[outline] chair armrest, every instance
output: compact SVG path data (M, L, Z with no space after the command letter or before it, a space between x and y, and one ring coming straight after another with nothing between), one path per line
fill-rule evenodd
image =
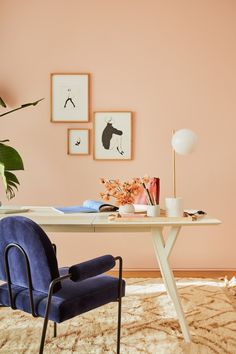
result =
M108 271L114 267L115 265L115 258L111 255L105 255L100 257L99 257L74 265L69 268L69 272L71 275L71 280L76 282L77 281L85 280L86 279L103 273Z

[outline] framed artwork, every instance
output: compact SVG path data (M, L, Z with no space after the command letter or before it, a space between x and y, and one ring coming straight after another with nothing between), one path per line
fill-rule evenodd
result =
M100 112L94 112L93 123L93 158L96 160L132 160L132 112L120 111L106 111Z
M68 129L68 149L67 151L69 155L88 155L89 153L89 129Z
M83 73L66 74L56 73L52 73L51 76L51 122L89 122L89 74Z

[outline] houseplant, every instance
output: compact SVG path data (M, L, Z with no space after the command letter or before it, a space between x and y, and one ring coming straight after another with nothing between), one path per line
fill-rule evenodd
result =
M23 170L24 168L23 162L19 153L15 149L8 145L9 139L0 140L0 175L2 178L5 191L9 200L15 196L15 189L18 189L19 181L15 174L10 171ZM38 104L42 99L33 102L24 104L16 108L0 114L0 118L16 111L30 106L34 106ZM7 106L3 99L0 96L0 106L7 109Z

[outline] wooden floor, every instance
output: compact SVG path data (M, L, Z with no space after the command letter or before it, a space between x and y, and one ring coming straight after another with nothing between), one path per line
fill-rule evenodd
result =
M227 276L228 279L230 279L234 276L236 276L236 269L234 270L173 270L174 274L175 277L186 278L219 278ZM124 272L123 270L123 277L126 278L156 278L161 277L160 271L129 271L125 270ZM111 275L118 276L118 271L110 271L112 272L107 272Z

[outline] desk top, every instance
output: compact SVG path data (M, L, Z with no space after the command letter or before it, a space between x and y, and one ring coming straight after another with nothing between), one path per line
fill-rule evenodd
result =
M204 217L196 221L192 221L191 218L166 218L162 217L153 219L150 217L144 218L144 220L120 221L112 221L108 220L108 216L112 213L82 213L64 214L51 207L27 206L28 210L30 211L11 214L0 214L0 219L8 216L21 215L29 218L38 223L46 231L59 232L57 231L66 232L95 232L124 231L136 231L144 232L156 227L173 226L189 226L212 225L216 225L221 223L221 221L215 218Z

